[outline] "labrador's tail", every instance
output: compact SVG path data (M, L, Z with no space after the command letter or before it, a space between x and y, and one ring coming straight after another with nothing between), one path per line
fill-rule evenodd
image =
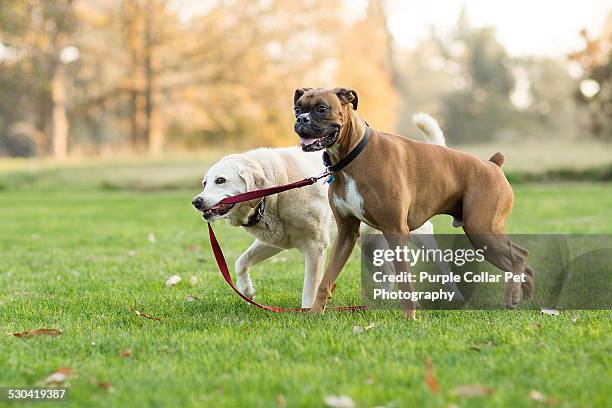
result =
M445 142L445 138L443 133L437 121L432 117L424 113L418 113L413 116L413 122L424 134L425 138L427 142L441 146L446 146Z

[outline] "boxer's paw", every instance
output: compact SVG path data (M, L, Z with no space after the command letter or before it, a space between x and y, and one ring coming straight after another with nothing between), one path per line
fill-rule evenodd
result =
M312 306L309 311L309 313L314 314L323 314L325 311L325 305L319 302L316 302L315 300L315 302Z
M509 282L506 287L504 298L504 303L507 309L515 309L519 303L520 297L520 286L514 282Z
M416 310L414 309L410 310L404 310L404 316L406 320L417 320L416 315Z
M527 301L533 299L534 283L533 276L531 275L526 275L526 281L521 283L522 296L523 300Z

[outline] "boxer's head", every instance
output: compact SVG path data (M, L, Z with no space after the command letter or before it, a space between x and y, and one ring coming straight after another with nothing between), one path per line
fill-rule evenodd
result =
M301 137L300 141L303 151L318 151L332 146L340 137L343 126L350 121L352 110L356 110L358 105L358 95L354 90L345 88L324 89L300 88L295 91L294 98L294 107L296 119L294 130Z

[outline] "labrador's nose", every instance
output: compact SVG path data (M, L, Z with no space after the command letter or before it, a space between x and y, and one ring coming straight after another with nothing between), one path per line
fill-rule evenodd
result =
M200 196L196 196L192 201L192 204L196 209L201 210L203 209L204 201Z

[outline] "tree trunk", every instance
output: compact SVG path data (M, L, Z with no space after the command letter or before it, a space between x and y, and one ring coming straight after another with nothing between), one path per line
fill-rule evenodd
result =
M52 86L52 116L53 120L52 131L53 153L54 159L63 160L67 157L68 151L68 127L69 127L66 110L66 66L58 59L54 69L51 86ZM57 50L61 53L67 42L67 37L63 34L58 34L58 45Z
M145 138L148 143L149 153L155 156L161 153L163 146L163 133L160 129L160 125L154 98L155 94L155 74L153 64L153 57L154 46L153 31L154 25L153 20L153 16L155 5L153 1L149 1L146 8L144 24L144 59L145 81L145 113L146 117L145 126Z

